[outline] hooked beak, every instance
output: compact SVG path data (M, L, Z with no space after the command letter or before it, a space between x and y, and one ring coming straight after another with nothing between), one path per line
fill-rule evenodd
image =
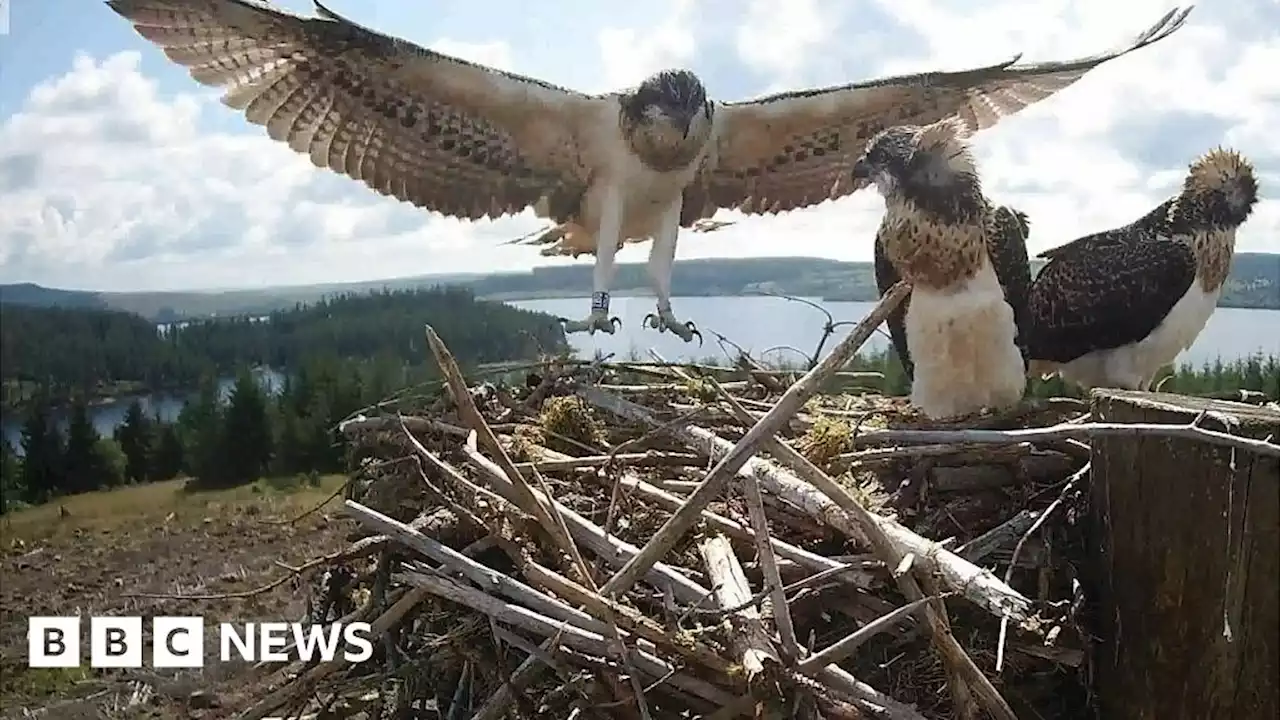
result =
M854 164L851 171L852 178L856 181L861 181L870 180L872 173L871 165L866 161L865 157L858 159Z

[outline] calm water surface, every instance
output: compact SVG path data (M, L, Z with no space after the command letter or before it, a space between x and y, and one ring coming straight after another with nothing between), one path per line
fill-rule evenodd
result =
M615 335L569 335L570 342L580 354L590 357L598 350L624 359L633 353L647 360L650 347L669 360L695 360L711 356L724 357L711 330L720 333L760 358L773 361L800 356L788 350L769 350L781 346L793 346L810 353L821 335L825 318L821 313L802 303L771 297L704 297L674 298L673 305L678 318L695 322L704 335L705 345L688 344L669 334L643 327L643 317L655 309L653 297L614 297L611 310L624 323ZM1225 362L1257 353L1280 355L1280 311L1220 308L1215 312L1195 344L1179 358L1179 362L1199 365L1220 358ZM514 306L571 318L584 317L590 308L589 297L511 302ZM133 397L125 397L91 408L91 416L98 431L108 436L121 422ZM149 416L157 412L168 421L177 417L186 395L158 394L138 397ZM858 321L874 308L874 303L824 302L812 299L830 312L836 321ZM17 447L21 419L5 418L0 427L4 438ZM884 335L876 332L862 350L883 350L890 346ZM827 344L826 352L853 328L844 325ZM226 378L221 384L224 394L234 381ZM66 416L63 410L55 418L65 428ZM267 380L273 386L281 381L274 375Z
M643 325L644 316L656 309L652 297L614 297L610 309L623 323L615 335L569 335L569 340L580 353L590 357L596 350L626 358L633 350L647 361L650 347L669 360L686 360L722 355L712 329L758 356L773 347L789 345L811 353L821 335L825 316L806 304L773 297L694 297L673 299L673 310L681 321L693 321L704 334L705 344L699 350L696 338L690 345L667 333L660 333ZM1217 308L1195 344L1178 358L1178 363L1199 365L1220 358L1225 362L1258 353L1280 356L1280 310ZM587 297L511 302L516 306L574 319L585 317L591 305ZM838 321L859 321L875 307L873 302L825 302L810 298L825 309ZM888 349L888 337L878 332L863 347L863 351ZM794 352L779 350L763 354L763 359L799 358ZM824 353L853 329L851 325L839 328Z

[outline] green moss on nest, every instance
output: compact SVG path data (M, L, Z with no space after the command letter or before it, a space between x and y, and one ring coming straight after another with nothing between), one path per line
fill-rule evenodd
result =
M605 443L606 437L603 426L597 419L589 406L578 396L562 396L550 399L545 403L539 416L539 426L544 432L548 447L564 453L581 454L582 448L565 442L562 438L566 438L586 446L595 448L602 447Z
M797 442L797 450L811 462L822 468L826 468L835 457L851 448L852 429L849 423L828 416L818 415L809 429Z

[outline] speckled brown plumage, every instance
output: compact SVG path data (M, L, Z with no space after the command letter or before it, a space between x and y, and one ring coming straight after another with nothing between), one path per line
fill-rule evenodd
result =
M110 0L107 4L202 84L227 88L224 101L316 164L359 180L378 192L443 214L470 219L514 213L538 204L557 223L579 220L585 196L608 159L597 128L602 109L612 107L623 132L626 92L594 96L443 55L345 20L317 3L320 17L304 17L252 0ZM697 177L684 188L680 223L686 227L724 207L751 213L780 213L846 195L861 187L847 179L850 159L876 131L899 123L925 123L953 115L977 131L1074 83L1096 66L1169 36L1184 23L1188 10L1171 12L1127 47L1071 61L1015 65L1016 60L958 72L916 74L715 105L715 130L701 162L689 149L655 146L650 166L660 170L700 161Z
M1028 301L1029 353L1041 373L1092 352L1123 347L1149 337L1196 282L1204 293L1219 293L1229 272L1236 232L1250 215L1258 197L1258 183L1251 164L1234 150L1213 149L1192 163L1179 193L1128 225L1089 235L1039 254L1050 260L1033 282Z
M1018 331L1019 347L1026 359L1025 335L1028 313L1026 305L1031 283L1029 260L1026 244L1029 233L1029 223L1025 214L1010 207L1000 205L986 213L982 246L991 261L1008 303L1013 310ZM882 295L903 277L894 266L886 247L894 236L892 229L883 222L875 240L874 255L874 267L878 292ZM908 378L914 377L914 369L906 339L905 316L910 301L909 297L886 319L891 341ZM982 257L975 245L967 250L964 271L970 277ZM923 232L925 227L917 224L917 232ZM936 278L931 281L932 286L939 287ZM930 271L929 276L937 275L937 271Z
M864 159L872 175L882 177L885 184L886 212L875 239L874 263L877 286L882 295L900 279L909 280L914 286L945 292L958 287L989 262L1011 308L1020 339L1026 316L1025 304L1031 281L1026 243L1030 228L1026 215L1010 207L992 207L984 193L965 139L965 128L954 121L943 121L924 128L906 126L886 131L870 143ZM914 377L914 366L907 343L905 322L910 297L887 319L891 340L908 377Z

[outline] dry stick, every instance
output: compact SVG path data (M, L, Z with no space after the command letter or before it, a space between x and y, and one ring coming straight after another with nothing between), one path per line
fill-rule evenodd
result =
M563 455L558 459L533 462L515 462L516 469L523 471L557 472L592 469L607 466L617 462L635 466L664 466L683 467L700 465L705 461L702 456L692 453L671 453L650 451L639 453L621 453L614 455L600 455L585 457L578 457Z
M459 412L496 458L498 466L511 482L520 501L516 504L529 512L570 557L583 582L594 592L597 588L588 567L575 543L562 515L556 512L550 493L546 492L547 505L540 502L533 489L516 467L476 406L452 354L431 326L427 325L425 329L426 338L444 375ZM652 720L639 679L629 664L629 654L623 649L621 659L628 670L628 674L640 713L643 720ZM617 643L622 644L621 632L611 623L609 633Z
M1015 538L1019 538L1035 523L1038 513L1030 510L1023 510L1008 520L983 534L956 548L955 552L962 557L971 562L978 563L1004 546Z
M861 536L866 537L888 568L903 568L914 564L919 569L919 556L905 550L886 531L891 528L906 529L869 511L848 491L793 448L780 441L773 441L772 448L778 458L803 471L806 479L859 526ZM1005 720L1019 720L1009 704L951 633L951 621L947 619L946 605L940 600L925 604L925 617L936 649L948 671L954 701L963 709L974 701L969 692L977 692L982 704L992 715ZM911 601L921 600L926 596L942 596L936 577L931 571L920 571L919 582L904 570L893 574L901 592ZM944 553L940 544L932 543L931 552L923 556L935 560ZM730 395L727 401L736 413L747 413Z
M626 629L658 646L680 654L718 672L728 672L729 666L707 646L695 640L681 641L666 633L661 626L635 611L604 599L560 574L533 561L522 562L522 569L531 581L546 588L563 600L552 598L521 582L472 560L405 524L353 501L347 501L346 508L357 520L461 574L481 587L492 589L514 601L522 602L537 612L599 634L609 632L608 622L625 625ZM581 604L595 616L574 608L569 602Z
M552 501L556 510L566 521L574 538L611 566L618 567L639 552L636 547L620 539L606 534L603 529L562 504ZM651 568L645 579L659 589L671 591L674 597L683 603L694 604L702 602L708 595L708 591L669 565L660 563ZM483 475L497 494L513 502L514 487L497 466L483 456L468 449L464 449L472 463ZM472 485L455 470L428 453L424 457L451 476L454 481L464 485ZM539 491L534 491L540 499L547 501L546 496Z
M806 658L799 663L798 667L803 673L825 665L837 663L856 652L863 644L876 635L891 628L901 619L922 609L926 603L941 599L935 595L921 598L896 609L865 625L846 637L829 646L825 649Z
M859 567L841 563L775 538L770 538L770 543L776 555L820 573L823 579L834 579L864 589L880 584L879 578ZM619 478L619 483L628 490L642 495L664 509L674 512L684 503L683 499L638 477L633 473L624 471ZM757 535L753 529L709 510L704 510L700 519L711 529L746 542L757 542ZM549 458L554 462L559 458L569 457L542 446L533 445L528 448L530 452ZM598 475L592 475L592 479L599 479ZM795 589L789 586L788 591Z
M238 716L237 720L260 720L270 712L297 698L310 693L310 688L314 688L319 681L336 671L341 670L350 665L346 660L336 659L332 661L323 661L290 683L278 689ZM427 591L415 588L404 595L380 616L372 622L370 635L375 637L382 636L398 623L418 604L430 595Z
M757 552L766 589L770 595L775 624L779 634L782 659L790 667L802 656L796 637L786 593L774 554L762 497L757 483L753 477L744 481L744 492L747 502L749 517L753 527Z
M977 451L1000 452L999 447L995 450L979 445L939 444L926 444L901 447L873 448L839 454L832 458L832 463L850 463L855 466L867 463L880 462L905 458L941 457L972 453ZM1021 443L1012 448L1028 453L1035 448L1029 443ZM879 431L871 431L867 433L861 433L857 436L874 435Z
M604 635L585 630L575 625L562 623L518 605L511 604L437 573L415 570L407 570L398 574L412 585L491 617L503 624L519 628L545 637L561 634L561 644L596 655L619 659L623 653L631 656L638 669L655 678L667 677L676 669L663 659L642 650L615 649ZM708 682L685 676L675 675L669 679L674 686L716 703L731 702L735 696Z
M940 599L926 604L926 619L936 649L948 671L954 701L962 708L969 708L972 699L969 693L975 691L986 710L996 717L1006 720L1017 720L1016 716L999 692L953 636L945 606ZM788 445L772 437L769 449L781 459L805 471L806 478L853 520L888 567L899 568L915 564L916 556L904 550L885 530L896 525L869 511L844 488ZM910 601L920 600L928 595L940 595L937 581L932 573L922 571L919 583L909 572L894 573L899 588ZM746 410L730 395L723 393L726 401L737 415L746 416ZM942 548L934 543L939 554Z
M347 513L361 523L380 533L393 537L398 542L437 562L480 586L527 605L537 612L565 622L570 622L591 632L602 633L607 631L606 624L579 610L546 595L532 587L471 559L409 526L352 500L346 500L345 507Z
M948 588L960 592L965 597L998 617L1008 615L1026 629L1035 630L1031 601L1002 582L997 576L950 552L938 544L911 531L895 521L869 513L865 520L887 535L913 557L922 572L939 575ZM753 475L768 492L792 503L819 522L830 525L866 545L871 545L870 537L857 517L851 515L839 504L844 501L812 487L838 487L833 480L787 444L774 438L766 442L766 448L778 460L793 470L795 475L762 458L753 458L739 472L739 476ZM581 388L576 393L592 404L621 417L654 425L660 423L647 408L592 388ZM704 451L712 457L725 457L732 447L729 442L702 428L686 425L671 428L672 435L696 450Z
M775 656L770 639L763 626L759 611L751 602L752 594L742 568L727 538L723 535L716 534L699 543L699 550L705 563L718 605L730 615L733 631L730 641L739 657L749 685L764 669L764 660L773 660Z
M651 567L669 552L676 543L696 522L707 505L722 493L725 485L756 451L757 447L786 423L805 402L817 392L827 376L847 363L874 331L909 293L910 285L900 281L886 293L874 310L820 363L786 391L775 406L749 430L733 449L720 460L699 486L686 500L685 505L663 524L640 552L610 579L603 589L603 593L618 596L623 594Z
M568 522L576 538L612 567L618 567L627 559L638 555L638 549L622 540L607 536L600 527L586 520L568 508L556 503L556 509ZM892 699L869 685L861 682L837 666L829 666L814 674L849 697L861 698L866 703L885 709L890 713L889 717L905 720L922 720L922 716L911 707ZM713 594L665 563L657 563L646 573L646 580L657 587L671 590L676 598L682 602L697 607ZM505 496L512 493L511 484L490 460L472 451L468 451L469 457L490 482L498 494ZM445 472L458 472L426 452L425 457ZM839 566L834 563L823 568ZM604 602L610 602L608 598L600 598Z
M438 364L446 378L446 382L461 417L470 425L480 441L497 456L499 465L511 477L517 499L516 504L532 516L544 530L577 565L579 572L586 574L586 568L571 537L562 533L562 526L553 519L548 508L538 501L533 490L519 472L515 470L510 459L474 403L459 369L451 353L431 326L427 325L425 329L426 338Z
M1155 436L1188 439L1245 450L1266 456L1280 457L1280 444L1203 428L1198 421L1184 424L1134 423L1062 423L1048 427L1008 430L881 430L862 434L852 440L856 444L870 444L886 442L904 443L1011 444L1032 441L1063 440L1086 440L1098 437L1122 437Z
M1005 582L1009 583L1016 567L1019 556L1026 542L1047 520L1063 503L1065 499L1084 476L1090 472L1091 463L1087 463L1083 467L1072 475L1063 487L1057 498L1047 507L1021 537L1015 547L1005 574ZM997 647L997 655L995 669L997 673L1002 672L1004 661L1004 651L1008 626L1007 620L1002 617Z

